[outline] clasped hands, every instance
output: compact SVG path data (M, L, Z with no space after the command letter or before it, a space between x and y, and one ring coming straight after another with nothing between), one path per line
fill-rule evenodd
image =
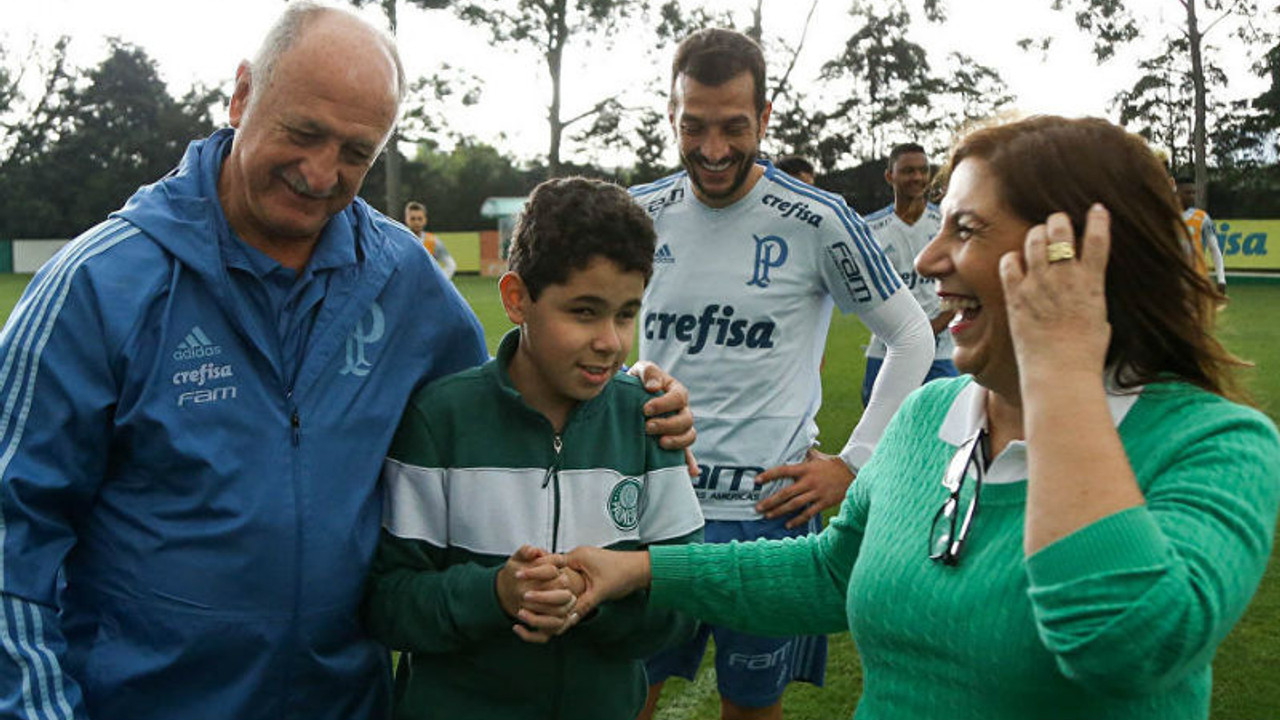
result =
M578 547L568 554L550 553L541 549L526 545L518 549L499 572L496 585L499 600L504 611L517 621L512 630L526 642L544 643L566 632L591 613L600 603L624 597L649 585L650 579L649 553L612 551L588 546Z
M582 575L567 566L564 556L550 553L545 550L525 544L512 554L498 574L496 582L496 592L503 611L517 621L513 628L514 632L527 642L544 643L570 629L579 618L576 608L579 596L585 591L586 584Z

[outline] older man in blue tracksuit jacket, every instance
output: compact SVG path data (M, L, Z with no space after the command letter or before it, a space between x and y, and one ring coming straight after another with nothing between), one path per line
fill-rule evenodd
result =
M176 174L141 190L113 217L74 241L35 277L5 331L1 347L3 564L0 683L1 717L64 718L87 704L89 718L368 718L379 716L386 680L383 653L357 627L356 608L381 519L375 479L401 409L418 383L486 360L481 331L464 303L410 234L358 200L328 222L308 266L281 305L278 323L294 331L282 336L253 305L268 298L265 257L232 238L213 189L232 133L228 129L190 146ZM209 688L221 704L193 708L194 688Z
M390 683L384 651L367 639L357 622L357 606L380 524L379 468L406 399L419 382L481 363L487 357L480 328L464 302L411 234L355 199L323 222L306 266L293 273L233 233L218 189L235 134L226 129L191 145L174 174L137 192L123 209L70 244L35 276L0 339L0 718L29 720L370 719L386 716ZM300 186L295 167L285 164L278 177ZM283 147L313 149L288 136Z

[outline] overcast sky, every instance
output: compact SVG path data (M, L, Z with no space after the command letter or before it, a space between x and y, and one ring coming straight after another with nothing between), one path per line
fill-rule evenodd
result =
M105 55L104 37L115 36L144 48L157 62L162 74L176 94L197 82L228 87L238 61L252 54L270 22L283 6L282 0L221 0L217 2L182 0L22 0L5 9L0 44L11 54L23 55L34 41L47 45L62 33L73 37L72 59L78 66L95 66ZM1050 0L949 0L948 23L914 29L912 37L940 59L949 51L961 51L999 70L1023 111L1073 115L1106 115L1109 98L1135 81L1136 55L1128 54L1100 68L1092 58L1088 39L1074 29L1069 15L1048 10ZM514 55L507 48L491 46L486 32L462 24L446 12L411 9L401 2L399 44L410 77L427 75L444 63L467 70L485 81L481 105L471 109L444 107L451 124L522 158L546 151L545 103L550 91L540 57L532 54ZM564 116L574 115L622 87L637 88L665 75L664 63L645 53L646 40L640 33L624 33L611 50L571 47L565 62ZM820 0L805 48L792 78L796 83L812 82L821 63L835 56L854 28L847 0ZM802 0L764 0L765 37L778 36L793 44L798 40L809 3ZM1264 84L1247 70L1250 62L1220 28L1209 41L1224 48L1221 60L1230 77L1230 97L1256 96ZM1129 0L1130 6L1140 10L1153 26L1177 18L1182 6L1177 0ZM1054 35L1055 41L1047 59L1014 46L1019 37ZM745 25L750 0L696 0L700 4L735 10ZM370 8L369 17L381 23L379 11ZM1264 20L1280 28L1274 15Z

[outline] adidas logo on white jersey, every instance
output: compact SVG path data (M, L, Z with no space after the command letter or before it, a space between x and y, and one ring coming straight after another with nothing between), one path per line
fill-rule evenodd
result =
M654 255L654 264L671 264L675 263L675 258L668 244L664 242L656 251Z
M219 345L215 345L203 331L197 326L193 326L184 339L179 344L172 356L174 360L184 360L214 357L221 354L222 350Z

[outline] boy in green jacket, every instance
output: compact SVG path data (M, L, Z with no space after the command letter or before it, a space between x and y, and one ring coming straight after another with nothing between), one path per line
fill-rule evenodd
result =
M650 219L621 188L598 181L565 177L537 186L515 231L508 272L500 280L501 300L515 328L503 338L495 360L422 387L409 402L384 467L384 525L367 590L364 615L372 635L401 654L396 681L395 718L419 720L438 718L632 720L644 704L647 683L641 659L691 637L697 623L676 613L651 609L642 595L602 606L585 618L569 620L582 580L574 571L534 562L541 554L587 545L618 549L701 541L703 520L681 452L664 450L644 432L642 406L648 396L636 379L617 372L631 349L644 288L652 272L655 236ZM545 604L536 606L524 598L530 590Z

